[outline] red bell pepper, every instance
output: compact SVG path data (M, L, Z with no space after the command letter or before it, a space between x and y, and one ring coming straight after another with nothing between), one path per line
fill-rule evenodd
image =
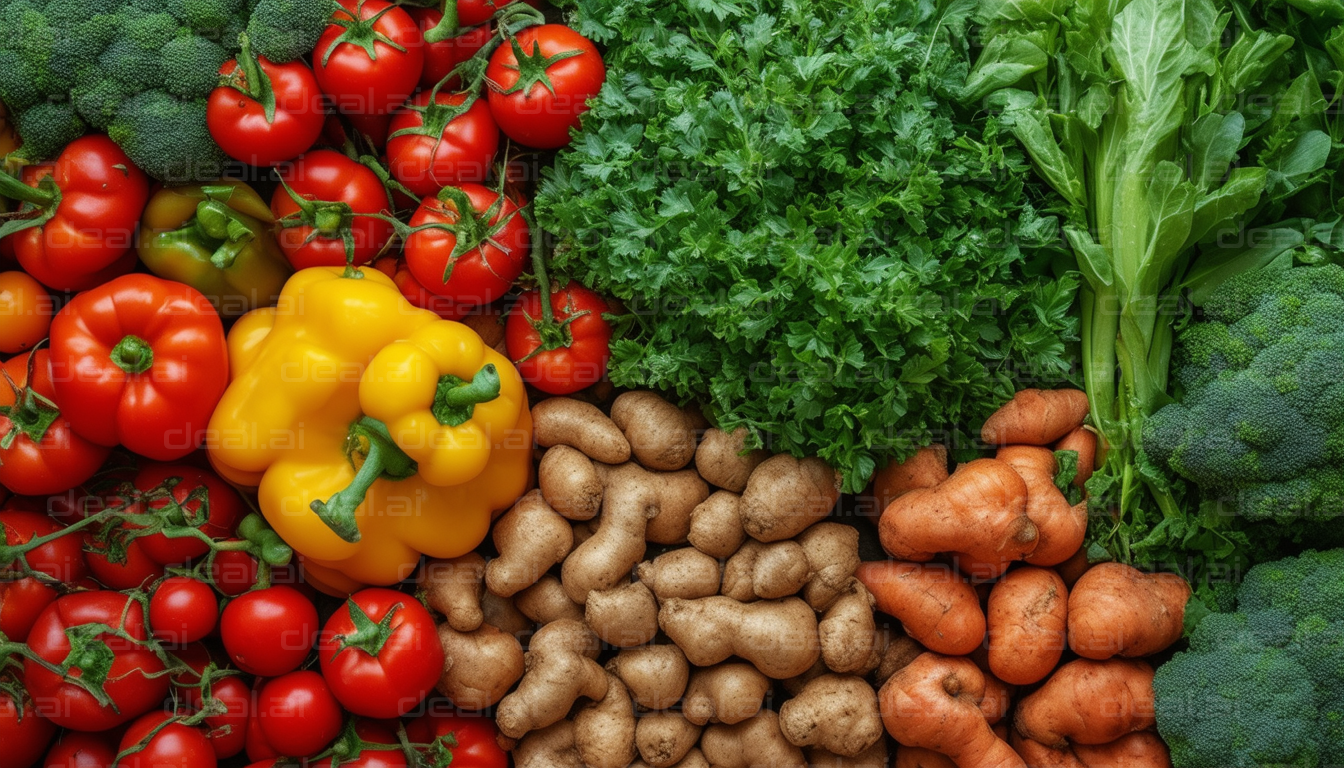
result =
M228 382L228 360L225 334L217 312L203 295L187 285L143 274L126 275L74 298L54 319L51 330L51 355L56 397L76 432L98 445L123 445L136 453L162 462L187 456L201 443L210 417Z
M89 289L135 267L135 228L149 197L149 180L107 136L92 134L70 142L54 163L26 166L21 173L22 180L0 172L0 194L23 202L19 216L0 226L0 237L7 237L23 270L51 289L66 291Z

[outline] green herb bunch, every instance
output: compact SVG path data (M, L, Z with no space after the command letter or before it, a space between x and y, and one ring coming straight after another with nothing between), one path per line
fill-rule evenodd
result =
M658 388L707 404L710 417L723 429L742 427L773 450L822 457L843 473L846 490L860 490L885 457L903 457L937 437L969 449L971 432L1016 389L1064 382L1074 369L1076 278L1051 278L1051 260L1066 256L1053 210L1060 199L1033 178L1025 156L995 119L954 107L968 69L966 21L975 3L958 0L940 7L901 0L577 0L572 21L580 32L606 46L607 80L571 148L561 153L541 185L536 207L542 227L559 235L554 258L562 271L625 302L632 318L627 335L612 344L611 378L617 385Z

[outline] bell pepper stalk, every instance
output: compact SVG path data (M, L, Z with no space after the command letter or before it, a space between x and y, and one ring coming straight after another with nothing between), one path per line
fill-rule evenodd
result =
M382 16L398 6L391 3L385 8L366 19L361 19L364 0L358 0L357 10L353 13L342 8L332 18L330 23L343 28L343 33L328 47L321 64L326 66L332 53L344 42L363 49L371 61L377 59L375 43L381 43L403 53L407 50L386 35L376 30L375 26Z
M494 351L474 353L485 345L470 329L410 305L390 278L377 269L356 270L357 276L340 267L316 267L296 272L283 289L279 304L293 311L257 311L241 321L230 341L234 377L209 422L213 434L237 436L208 446L213 468L233 483L257 488L258 508L279 535L303 558L305 572L332 591L398 583L412 572L422 556L453 558L475 549L487 534L492 512L509 507L526 489L531 466L531 422L521 378L508 360ZM474 406L469 420L453 429L478 431L488 442L444 447L423 461L419 433L406 426L423 414L431 423L425 429L442 427L430 413L437 398L448 411ZM430 354L422 348L433 338L455 346L453 366L424 365L403 383L381 374L382 360L391 362ZM453 485L435 485L434 465L455 460L482 467L475 475ZM491 374L481 370L493 362L503 394L491 400ZM444 373L456 375L464 384L438 390ZM393 394L412 387L419 394L413 401Z
M45 224L54 217L62 199L62 191L54 178L50 175L43 176L36 187L30 186L9 173L0 171L0 196L18 201L22 203L18 211L2 215L7 221L0 225L0 240L21 230Z
M250 187L238 181L222 180L214 183L164 188L153 194L142 217L138 253L142 261L157 276L191 285L207 297L226 315L236 315L271 303L292 271L272 232L274 219L267 204Z
M235 89L262 106L267 123L273 125L277 106L276 99L270 78L264 71L252 50L248 34L244 32L239 34L240 53L237 57L238 66L228 75L221 78L221 85Z

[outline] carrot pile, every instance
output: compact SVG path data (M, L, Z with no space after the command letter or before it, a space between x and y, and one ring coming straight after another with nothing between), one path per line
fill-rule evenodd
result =
M1097 437L1084 423L1089 408L1085 394L1076 390L1024 390L986 421L981 439L996 450L995 457L972 460L948 474L946 449L935 446L878 473L871 493L883 510L878 524L882 545L895 560L862 563L856 575L874 596L877 608L900 621L908 635L926 650L886 680L879 693L884 726L899 744L896 768L1170 768L1169 751L1154 731L1153 668L1145 659L1180 639L1190 586L1176 574L1147 574L1121 563L1088 564L1083 549L1087 520L1086 500L1072 505L1055 482L1058 450L1077 451L1079 471L1074 481L1081 488L1096 461Z

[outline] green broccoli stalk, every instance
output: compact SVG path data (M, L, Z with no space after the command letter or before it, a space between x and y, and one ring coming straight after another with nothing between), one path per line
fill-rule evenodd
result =
M1253 567L1247 574L1237 593L1236 613L1209 615L1193 631L1189 648L1158 668L1154 681L1158 730L1169 746L1174 768L1257 768L1261 766L1334 766L1344 764L1344 550L1310 551L1296 557Z

